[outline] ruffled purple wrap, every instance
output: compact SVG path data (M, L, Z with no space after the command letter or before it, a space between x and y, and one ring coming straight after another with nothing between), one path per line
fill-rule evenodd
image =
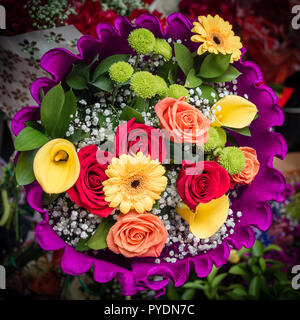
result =
M189 270L192 265L197 275L202 278L209 274L213 265L219 267L228 261L231 246L239 250L242 246L251 247L256 239L251 226L255 226L261 230L267 230L272 222L272 211L269 204L270 200L280 201L283 197L285 188L285 181L281 173L272 167L274 155L284 159L286 152L286 143L280 134L270 131L271 126L281 126L284 119L282 110L277 104L277 97L270 88L262 84L263 78L260 70L253 62L235 62L235 67L239 69L242 73L238 80L238 95L243 97L245 93L258 108L259 118L255 120L251 126L252 138L238 135L234 136L241 146L249 146L256 149L261 167L258 175L251 185L240 189L238 193L238 197L233 203L233 210L241 210L243 214L235 228L234 234L228 236L217 248L193 257L187 257L174 263L162 262L156 265L153 258L145 258L127 259L112 254L108 251L104 252L103 259L97 259L76 251L59 237L48 223L48 214L42 207L42 190L36 181L26 187L28 201L31 206L42 214L44 220L37 225L36 232L36 238L40 246L45 250L58 250L64 248L64 252L61 263L63 271L72 275L79 275L94 267L94 280L100 282L107 282L116 277L121 283L124 295L133 295L141 290L154 289L158 295L165 293L165 287L171 279L177 287L183 285L189 276ZM127 42L128 35L135 27L126 18L122 17L115 20L114 26L106 23L100 23L97 28L98 40L90 36L82 36L78 42L79 55L77 56L64 49L53 49L47 52L41 59L41 67L52 75L52 78L40 78L31 85L31 94L40 106L39 92L42 88L45 93L65 77L70 70L73 64L84 60L87 65L98 53L100 60L117 53L133 53ZM156 17L149 14L142 15L136 19L136 26L150 29L158 37L175 40L181 39L186 46L195 51L199 45L190 41L192 24L186 17L178 12L168 17L168 26L164 32L160 29L160 24ZM24 122L39 119L39 106L28 106L19 111L12 120L12 129L15 136L25 127ZM159 281L150 280L156 275L161 276Z

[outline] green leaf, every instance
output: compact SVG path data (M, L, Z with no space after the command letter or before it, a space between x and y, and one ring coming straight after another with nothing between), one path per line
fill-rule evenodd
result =
M114 84L112 80L108 78L103 76L99 76L95 81L89 83L96 87L104 91L112 93L110 92L112 92L114 88Z
M41 108L41 119L47 133L49 133L53 138L64 137L67 130L69 126L71 120L70 115L75 114L77 105L76 98L71 88L67 93L65 93L60 83L54 87L47 93L42 101Z
M251 132L249 128L250 127L245 127L240 129L227 127L224 126L223 128L226 130L234 131L235 132L241 135L251 137Z
M42 146L49 141L48 137L39 131L34 129L30 127L25 127L18 135L15 140L15 149L18 151L26 151L36 149Z
M194 88L200 86L202 83L202 79L196 76L196 73L194 68L192 68L189 72L186 79L185 86L189 88Z
M194 298L196 291L195 289L187 289L182 295L182 300L192 300Z
M32 150L30 151L25 151L21 152L18 158L16 166L16 179L18 184L21 185L26 185L34 181L35 179L34 173L33 170L33 161L37 150Z
M120 116L120 120L126 120L126 121L130 120L135 117L137 122L142 123L144 123L144 119L140 113L131 107L127 106L125 107L124 107Z
M217 91L215 89L208 85L200 85L200 87L199 87L202 93L201 96L202 99L207 99L209 100L209 104L212 105L215 103L214 100L218 101L219 97Z
M282 248L277 245L273 244L268 245L265 249L264 247L264 252L273 251L271 250L276 251L282 252Z
M66 76L66 83L72 88L76 90L82 90L87 88L87 85L89 81L90 66L87 66L83 63L79 63L77 64L73 64L71 72Z
M199 76L205 78L215 78L221 76L227 69L229 65L231 55L215 54L208 54L210 55L206 56L202 63L200 67Z
M188 282L183 285L183 288L190 289L196 289L203 290L205 286L205 281L201 279L198 279L192 282Z
M178 73L178 65L172 63L170 68L168 72L168 75L167 80L170 84L174 84L177 83Z
M251 279L248 290L249 295L253 296L257 298L258 298L259 294L259 278L260 277L256 276L255 277Z
M259 263L260 267L263 272L266 270L266 262L264 258L262 257L259 258Z
M174 49L177 62L179 66L182 70L186 76L187 76L189 72L193 67L193 58L192 54L189 49L182 44L176 43L174 45Z
M255 257L261 257L263 253L263 247L262 243L258 240L257 239L252 248L252 252Z
M209 79L206 81L211 82L229 82L235 79L241 74L236 68L231 65L229 65L227 69L221 76L214 78Z
M220 283L227 275L226 273L222 273L222 274L217 275L213 280L211 284L211 286L212 288L217 287Z
M90 136L89 133L86 132L82 130L79 129L75 131L74 134L70 135L67 139L74 144L78 143L78 142L83 140L84 139L89 137Z
M181 300L181 297L174 286L171 284L168 285L167 295L169 300Z
M145 110L147 110L149 106L149 101L146 100L140 97L136 97L133 107L136 110L140 112L145 112Z
M60 83L59 84L50 89L44 97L41 104L41 119L42 123L45 128L47 133L50 133L55 125L56 122L58 118L56 114L56 110L59 109L58 110L62 108L63 107L65 98L64 91Z
M110 56L101 61L97 67L95 69L93 75L93 81L97 79L100 76L107 72L112 64L113 64L120 61L128 61L130 55L126 54L119 54L111 56Z
M88 247L95 250L99 250L103 249L107 247L106 238L109 231L112 226L113 226L114 222L112 218L108 217L109 218L103 218L101 222L98 226L95 232L90 239L86 243Z
M229 270L228 272L231 274L244 276L247 275L247 272L242 268L238 265L234 265L236 266L232 266Z
M234 294L239 296L243 296L247 295L247 293L245 289L241 288L236 288L230 292L234 293Z
M44 128L41 123L40 123L36 121L28 121L24 123L26 127L30 127L43 133L44 133Z
M81 252L86 251L91 249L87 246L87 240L88 242L89 238L87 239L83 239L81 238L78 243L76 247L76 251L77 251Z
M59 138L60 137L64 137L67 130L68 130L70 122L71 122L71 115L75 115L77 106L77 100L71 88L70 90L65 93L65 99L64 104L61 110L57 110L56 112L57 116L57 122L52 132L52 136L55 137Z
M216 275L218 271L218 267L217 269L215 266L214 264L210 273L207 277L208 282L211 282L214 278Z

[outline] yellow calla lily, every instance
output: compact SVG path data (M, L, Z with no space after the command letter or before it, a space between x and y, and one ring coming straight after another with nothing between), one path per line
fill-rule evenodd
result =
M61 193L71 188L77 180L80 172L80 164L75 147L72 143L64 139L55 139L50 141L40 148L35 156L33 164L34 175L44 191L49 194L56 194Z
M229 207L229 201L228 196L224 195L217 199L212 200L207 203L200 203L197 207L195 213L188 207L183 203L176 208L176 212L190 225L190 231L197 237L201 239L208 238L215 234L224 223L228 217Z
M224 126L238 129L246 127L250 125L254 118L257 113L257 109L256 105L246 99L236 95L228 95L218 101L214 105L211 110L215 113L215 121L211 123L212 126L219 127Z

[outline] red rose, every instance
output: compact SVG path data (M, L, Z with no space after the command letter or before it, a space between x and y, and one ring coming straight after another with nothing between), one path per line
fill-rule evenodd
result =
M188 161L183 161L182 168L178 174L177 187L178 192L184 203L194 211L199 203L206 203L223 195L227 192L230 186L230 177L225 169L215 162L211 161L207 161L195 163Z
M157 159L161 162L163 162L166 156L166 149L162 134L159 130L147 125L135 122L135 118L134 118L124 124L117 127L115 144L117 157L122 154L128 154L132 153L135 154L140 151L145 155L150 155L151 159L153 160Z
M102 181L109 179L105 173L108 165L106 160L101 163L101 160L103 151L98 150L97 145L90 145L81 149L78 153L81 168L79 177L74 186L70 189L67 192L71 200L79 206L86 208L89 212L106 218L112 212L113 208L108 207L109 203L104 200L105 196L103 190ZM103 159L107 159L109 156L107 152L103 155Z

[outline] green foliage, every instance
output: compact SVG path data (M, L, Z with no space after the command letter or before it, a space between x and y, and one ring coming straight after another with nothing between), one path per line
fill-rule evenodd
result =
M251 132L249 127L239 128L241 129L227 127L223 126L223 127L225 130L229 130L237 133L241 135L251 137Z
M91 82L91 86L92 85L97 88L107 92L112 93L112 92L114 88L114 84L112 80L107 77L103 76L99 76L95 81Z
M73 64L71 72L66 76L66 82L70 88L77 90L81 90L86 89L90 78L90 66L86 66L83 62L77 64Z
M198 75L201 77L210 79L213 78L219 77L225 73L225 72L228 68L230 61L230 59L231 55L213 54L208 54L204 59L200 67L200 69Z
M210 82L228 82L234 80L241 74L236 68L231 65L230 64L223 74L215 78L208 79L205 81Z
M70 116L75 114L77 105L76 97L71 89L65 93L60 83L49 90L42 100L41 107L41 118L42 124L45 128L47 134L48 134L53 138L60 138L64 137L69 125L71 118Z
M186 78L185 85L188 88L194 88L200 86L202 83L203 82L202 79L197 76L196 77L196 72L194 68L191 68Z
M144 123L144 119L140 113L136 110L131 107L127 106L125 107L124 107L120 116L120 120L126 120L126 121L130 120L135 117L137 122Z
M108 217L109 218L103 218L101 222L92 236L86 243L86 244L90 249L99 250L103 249L107 247L106 238L109 231L112 226L113 226L114 222L112 218Z
M26 185L34 181L35 179L34 173L33 170L33 161L37 150L31 150L29 151L25 151L21 152L18 158L16 168L15 170L17 183L20 185Z
M15 140L15 149L18 151L25 151L32 150L38 148L42 146L49 141L48 137L39 131L28 126L23 129L18 135Z
M181 69L186 76L187 76L190 71L193 67L194 61L193 63L193 58L192 54L187 47L186 48L183 44L175 43L174 46L175 56L178 64Z
M205 298L211 300L279 300L300 299L300 292L292 288L290 276L281 269L286 266L279 261L264 258L264 254L272 250L281 251L282 249L276 245L272 244L264 248L258 239L251 249L242 248L238 253L241 260L238 264L233 265L227 264L219 268L213 267L207 278L200 279L196 278L196 280L188 282L181 287L176 289L170 285L168 288L168 297L172 297L177 300L182 299L187 297L191 299L201 299Z

